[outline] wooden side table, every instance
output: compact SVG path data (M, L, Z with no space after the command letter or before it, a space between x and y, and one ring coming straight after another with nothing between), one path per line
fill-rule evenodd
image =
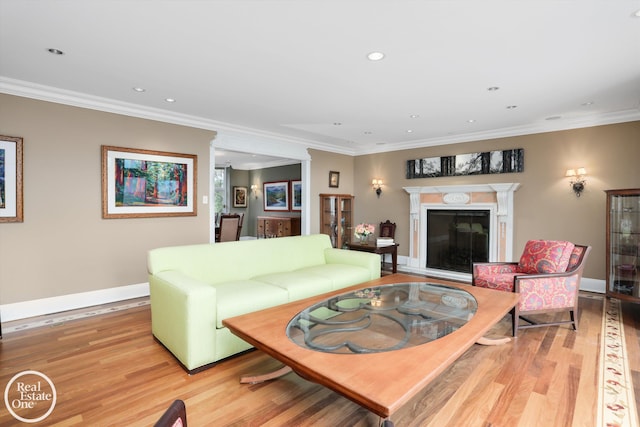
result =
M384 256L384 254L392 254L392 272L397 274L397 249L399 245L398 243L386 246L378 246L374 243L366 245L355 243L348 243L347 248L351 250L361 251L373 253L380 254Z

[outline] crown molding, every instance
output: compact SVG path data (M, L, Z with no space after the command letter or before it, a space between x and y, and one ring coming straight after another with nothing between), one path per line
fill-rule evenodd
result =
M548 121L520 126L417 140L383 146L377 146L370 149L340 147L317 140L298 138L285 135L189 115L180 114L171 111L144 106L33 83L0 76L0 93L4 93L34 99L129 116L219 132L224 131L233 134L242 135L260 140L275 140L308 148L341 154L354 156L461 143L574 129L636 121L640 120L640 108L570 119L563 119L556 121Z
M640 121L640 109L632 109L578 118L555 121L548 121L520 126L470 133L410 141L385 147L377 147L373 150L358 150L355 155L361 155L428 147L503 138L510 137L568 130L636 121Z
M177 113L167 110L142 106L138 104L127 103L108 98L99 97L82 93L9 78L0 76L0 93L89 109L168 123L219 132L223 131L237 135L244 135L259 140L275 140L308 148L348 155L355 155L355 150L346 148L333 146L322 141L292 137L285 135L194 116Z

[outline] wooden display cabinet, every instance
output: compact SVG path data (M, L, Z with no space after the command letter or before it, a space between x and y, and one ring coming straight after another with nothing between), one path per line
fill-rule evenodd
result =
M354 196L342 194L320 194L320 233L329 235L333 247L338 248L346 248L351 241L353 233L353 223L352 225Z
M640 249L640 189L627 189L623 190L609 190L605 191L607 195L606 254L607 286L606 292L607 296L636 302L640 302L640 265L639 261Z

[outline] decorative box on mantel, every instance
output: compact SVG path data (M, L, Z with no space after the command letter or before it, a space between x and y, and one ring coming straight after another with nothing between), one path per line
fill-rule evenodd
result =
M513 251L513 223L514 219L513 204L513 194L519 187L520 183L492 183L492 184L403 187L410 196L410 228L409 251L407 268L418 273L456 280L471 281L471 274L432 268L427 268L427 227L429 210L460 210L489 211L489 230L488 234L489 248L488 261L492 262L501 261L512 261Z

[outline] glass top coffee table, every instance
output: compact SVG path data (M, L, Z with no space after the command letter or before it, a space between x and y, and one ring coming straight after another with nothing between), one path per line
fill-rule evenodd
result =
M284 364L283 368L273 372L241 378L241 382L251 383L272 379L293 371L303 378L331 389L385 419L387 424L392 424L388 418L453 363L470 347L476 343L495 344L510 341L508 337L497 340L487 340L484 335L513 308L518 300L518 294L441 281L446 287L438 287L435 280L402 274L394 274L352 287L223 320L223 325L240 338ZM335 328L340 319L357 314L372 317L371 323L360 333L371 335L364 341L351 336L336 338L341 334L352 334L350 330L315 334L323 328ZM395 310L394 319L386 318L387 323L380 326L378 320ZM362 320L352 328L360 329L370 321ZM313 333L305 336L305 328ZM417 291L419 299L414 298Z
M287 326L286 335L298 345L312 350L340 354L359 354L391 351L425 344L452 333L467 323L477 311L477 302L473 296L465 290L444 285L429 283L409 282L366 288L328 298L312 305L296 315Z

